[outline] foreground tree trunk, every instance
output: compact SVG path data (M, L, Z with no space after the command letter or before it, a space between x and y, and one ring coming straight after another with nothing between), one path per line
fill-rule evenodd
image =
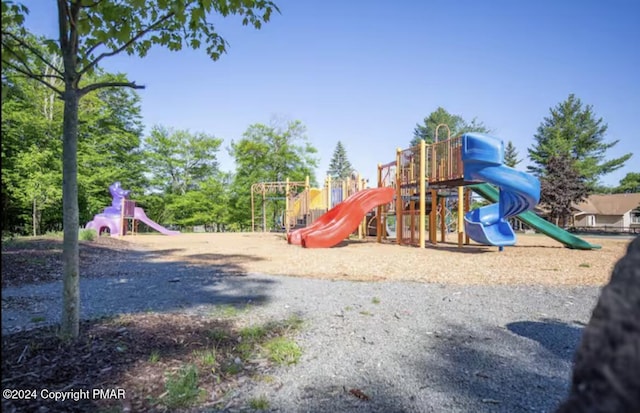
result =
M71 85L67 85L64 98L63 143L63 227L64 231L63 250L63 304L60 335L67 339L78 337L79 333L80 301L79 296L79 256L78 233L79 218L78 203L77 170L78 111L79 94Z

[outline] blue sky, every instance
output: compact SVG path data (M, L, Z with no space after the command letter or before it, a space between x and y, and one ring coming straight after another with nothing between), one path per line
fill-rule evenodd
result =
M603 178L604 183L614 185L628 172L640 172L640 145L637 122L640 116L640 1L632 0L434 0L369 1L359 0L275 0L281 10L261 31L240 25L236 19L220 21L219 31L230 44L228 54L213 63L202 50L173 52L155 48L145 59L122 56L103 61L105 70L123 72L147 89L141 90L143 119L148 128L155 124L213 134L225 140L224 147L241 136L251 123L267 123L275 116L304 122L311 142L319 151L318 179L323 179L337 141L341 140L354 167L374 183L377 164L393 161L396 148L408 148L415 125L439 106L469 121L475 117L493 130L493 136L513 141L523 158L533 143L533 136L550 109L574 93L609 125L607 140L621 140L607 155L609 159L632 151L635 155L624 168ZM55 33L54 0L23 1L32 10L26 24L37 34ZM224 149L220 155L222 169L234 169L233 162ZM526 168L527 159L519 167Z

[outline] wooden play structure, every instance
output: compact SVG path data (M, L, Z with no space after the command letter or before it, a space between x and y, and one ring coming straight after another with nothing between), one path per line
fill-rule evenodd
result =
M438 229L443 243L451 226L447 223L455 217L455 230L458 235L458 247L470 241L464 234L463 216L470 209L471 191L463 186L470 184L464 181L462 154L462 136L438 141L438 129L449 126L442 124L436 128L435 143L427 145L423 139L419 145L406 149L397 149L395 161L382 165L378 165L378 187L391 186L396 189L395 203L378 207L377 214L376 231L378 243L393 237L398 245L415 245L424 249L427 237L432 244L437 244ZM451 211L451 206L446 203L453 198L457 198L449 204L455 204L456 211Z
M120 234L117 234L121 236L127 235L129 230L130 235L135 235L138 231L139 222L136 218L135 214L136 202L125 198L122 200Z
M287 233L296 228L304 227L309 225L326 212L350 196L366 187L366 181L356 174L344 180L334 179L327 177L322 188L312 188L308 176L302 181L292 181L288 180L275 182L258 182L251 185L252 232L260 231L265 232L270 231L267 216L268 202L285 200L282 212L282 228L278 228ZM361 228L359 232L360 236L364 235Z

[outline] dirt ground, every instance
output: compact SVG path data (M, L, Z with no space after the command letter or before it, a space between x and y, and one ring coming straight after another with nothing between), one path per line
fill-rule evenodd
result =
M534 235L519 235L517 245L499 252L498 248L472 245L459 249L455 243L443 243L423 249L364 241L351 240L329 249L307 249L287 244L283 234L261 233L215 233L217 234L139 235L120 238L101 237L93 242L82 241L80 246L81 276L89 278L118 276L107 263L117 261L128 263L142 260L161 263L178 261L192 266L209 266L231 276L254 272L277 275L363 281L404 281L467 284L601 285L607 283L613 266L625 251L630 239L587 239L603 248L590 251L569 250L550 238ZM49 388L64 391L75 388L127 388L127 399L100 403L90 400L53 403L41 398L21 401L2 399L2 411L123 411L191 411L188 405L168 391L167 378L180 372L186 366L196 366L199 390L209 395L189 406L199 408L228 406L226 395L245 380L259 380L269 366L259 354L260 342L239 369L235 362L246 353L237 321L218 317L203 319L196 315L142 313L82 322L82 337L71 342L60 341L55 326L38 328L2 336L2 382L8 389ZM28 238L2 242L2 288L60 281L62 272L62 243L60 239ZM205 359L202 354L216 354Z
M471 244L459 249L453 238L446 242L422 249L391 244L380 244L372 240L350 240L330 249L307 249L287 244L283 234L267 233L216 233L212 234L181 234L177 236L143 235L125 237L122 241L147 249L154 249L156 261L184 261L199 265L227 265L249 272L330 279L369 281L409 281L462 284L601 285L606 283L617 260L623 255L630 240L609 238L584 238L592 243L601 245L603 249L586 251L569 249L553 239L540 235L518 235L517 244L499 253L498 248Z

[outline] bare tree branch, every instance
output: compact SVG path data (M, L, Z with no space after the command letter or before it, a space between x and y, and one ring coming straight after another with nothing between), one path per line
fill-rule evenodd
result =
M79 96L82 96L92 91L103 88L116 87L128 87L134 89L143 89L146 87L143 85L138 85L134 82L99 82L101 83L96 83L88 85L78 91Z
M81 75L92 69L94 67L104 58L108 57L113 56L121 52L130 46L142 37L147 34L151 32L157 28L163 23L169 19L174 16L175 12L170 12L149 26L145 29L140 31L128 41L120 47L110 52L103 53L100 55L86 66L78 73Z
M63 95L63 91L57 88L48 82L43 78L48 77L54 77L58 78L60 77L53 76L37 75L31 72L21 68L15 65L9 61L3 59L2 62L3 64L8 66L17 72L29 78L37 81L51 89L59 95L61 96Z
M87 50L86 55L88 57L100 46L104 44L105 43L101 41L99 42L98 42L90 48Z
M7 31L2 31L2 37L9 37L18 43L20 46L25 48L53 70L61 76L64 73L54 66L46 59L44 57L36 48L30 45L24 40L18 37L12 33ZM3 45L10 50L14 49L10 45L3 41Z

